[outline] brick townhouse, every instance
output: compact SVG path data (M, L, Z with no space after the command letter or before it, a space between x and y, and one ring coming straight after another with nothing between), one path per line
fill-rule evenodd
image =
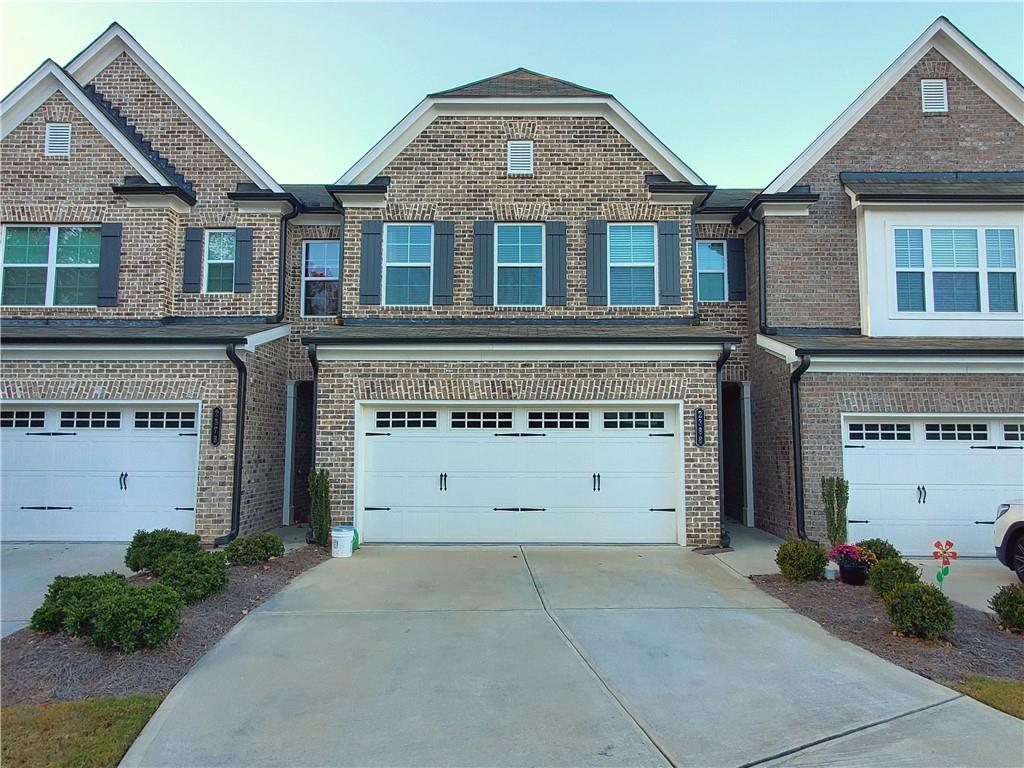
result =
M48 61L4 99L1 151L4 539L126 539L136 529L166 526L197 531L209 542L306 518L306 478L312 465L330 470L335 521L354 523L366 541L719 543L727 519L786 535L822 536L819 478L843 474L851 481L854 534L885 534L912 552L937 530L975 538L1001 499L1020 493L1024 419L1020 246L1024 191L1022 87L946 20L940 18L809 148L764 189L719 189L706 182L610 94L521 69L429 95L334 183L278 184L117 24L64 67Z

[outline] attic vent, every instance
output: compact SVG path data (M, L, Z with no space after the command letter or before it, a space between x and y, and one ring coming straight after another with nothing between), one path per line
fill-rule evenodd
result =
M47 123L45 130L44 155L48 156L69 157L71 150L71 123Z
M921 88L922 111L926 113L943 113L948 112L947 83L946 79L921 79Z
M508 174L528 175L533 173L534 167L534 149L532 140L516 140L507 142L507 170Z

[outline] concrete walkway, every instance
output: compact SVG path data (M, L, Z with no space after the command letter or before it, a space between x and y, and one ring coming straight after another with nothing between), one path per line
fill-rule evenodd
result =
M235 627L174 689L126 756L124 766L483 766L784 765L1019 766L1024 758L1021 723L843 642L769 597L718 560L676 547L369 547L350 559L329 561L311 570Z

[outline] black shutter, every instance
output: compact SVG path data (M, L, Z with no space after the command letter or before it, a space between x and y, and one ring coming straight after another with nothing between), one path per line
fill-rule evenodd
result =
M250 293L252 288L253 228L236 228L235 233L234 293Z
M360 304L381 305L382 269L382 247L383 225L382 220L363 220L361 229L360 270Z
M204 231L202 228L188 227L185 231L185 239L183 273L183 283L182 290L186 293L197 293L201 291Z
M473 304L478 305L493 306L494 280L494 222L490 220L478 220L474 222L473 237Z
M433 287L433 305L453 305L454 249L455 223L448 221L434 222Z
M96 305L102 307L118 306L119 275L122 238L122 224L110 222L101 224L101 243L99 264L97 278L97 294Z
M659 304L664 305L680 305L680 231L679 222L675 220L658 221L658 264Z
M728 300L746 300L745 250L744 240L740 238L729 238L727 244Z
M546 241L545 245L546 297L546 304L550 306L565 306L567 297L566 276L566 223L561 221L550 221L545 224Z
M607 220L587 220L587 305L608 305L607 268Z

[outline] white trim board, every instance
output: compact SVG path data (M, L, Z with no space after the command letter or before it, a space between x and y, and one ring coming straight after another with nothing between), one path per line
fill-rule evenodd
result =
M716 362L724 344L719 343L693 344L596 343L592 344L532 343L528 344L450 343L431 344L317 344L317 357L321 362L382 360L449 361L606 361L625 360L659 362L665 361Z

